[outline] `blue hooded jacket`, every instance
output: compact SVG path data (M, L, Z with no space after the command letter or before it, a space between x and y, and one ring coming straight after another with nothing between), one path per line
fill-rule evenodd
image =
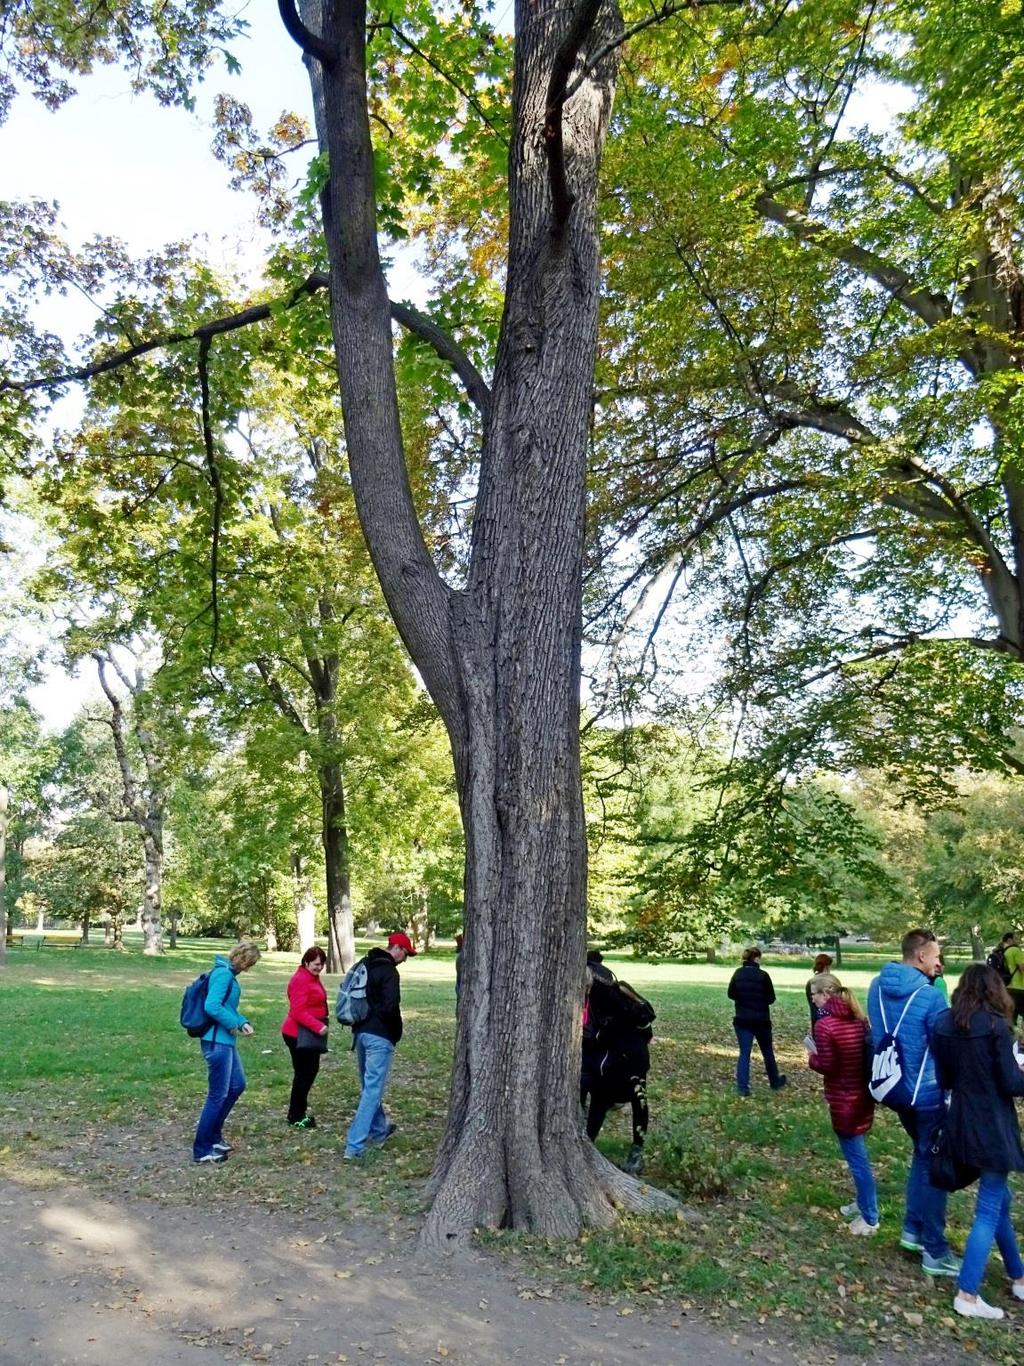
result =
M916 1085L926 1047L928 1051L914 1106L914 1110L936 1110L943 1106L943 1092L937 1081L934 1058L930 1046L935 1020L946 1008L946 1002L929 977L913 966L902 962L889 962L871 983L868 996L868 1011L873 1046L877 1047L885 1033L895 1028L910 997L914 997L899 1029L900 1049L904 1065L904 1074L911 1089ZM883 1026L880 998L884 1008L886 1022Z
M236 1036L232 1032L248 1022L237 1010L241 992L240 985L226 956L217 954L208 979L205 1006L206 1012L215 1023L202 1036L202 1040L236 1046Z

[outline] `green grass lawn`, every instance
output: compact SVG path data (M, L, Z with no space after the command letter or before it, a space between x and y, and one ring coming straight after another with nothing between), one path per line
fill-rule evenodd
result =
M874 1241L850 1238L836 1210L853 1196L821 1096L821 1079L807 1070L800 1044L808 1024L803 988L810 965L793 959L769 963L779 999L774 1011L777 1049L790 1086L771 1094L755 1061L753 1098L741 1101L732 1090L735 1046L725 989L733 964L646 964L609 954L607 961L650 998L659 1012L652 1052L647 1176L701 1214L702 1222L624 1218L613 1231L591 1234L572 1247L514 1235L493 1236L487 1241L525 1257L539 1287L568 1282L615 1301L624 1315L662 1304L675 1313L703 1311L727 1327L787 1339L825 1336L830 1349L873 1354L883 1349L913 1352L921 1336L984 1360L1024 1360L1024 1310L991 1327L953 1318L951 1281L930 1282L897 1246L908 1144L894 1116L881 1109L869 1140L880 1188L883 1229ZM380 1220L385 1236L410 1228L424 1208L423 1188L443 1119L454 1030L454 967L450 954L431 953L401 967L406 1034L398 1053L388 1102L400 1134L353 1175L341 1162L345 1130L357 1098L354 1064L340 1030L311 1097L321 1128L298 1134L283 1123L291 1070L278 1032L294 955L268 955L243 978L243 1006L257 1032L240 1045L250 1084L229 1126L240 1152L214 1172L190 1164L191 1136L205 1089L198 1047L176 1022L182 988L210 959L213 942L187 941L160 960L90 948L14 948L0 977L4 1046L0 1056L0 1171L23 1182L49 1186L72 1178L177 1203L243 1202L271 1208L316 1208L324 1218L355 1213ZM624 1157L629 1141L627 1110L610 1116L599 1144L613 1161ZM972 1191L950 1197L950 1234L960 1249L974 1204ZM853 959L841 975L863 998L878 955ZM995 1260L983 1293L1005 1307L1009 1301Z

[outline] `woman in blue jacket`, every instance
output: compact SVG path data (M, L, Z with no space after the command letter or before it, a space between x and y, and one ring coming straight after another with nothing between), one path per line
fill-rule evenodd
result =
M235 946L227 956L217 955L208 979L205 1009L211 1024L201 1037L200 1044L208 1075L208 1092L199 1120L193 1144L193 1160L198 1163L211 1164L223 1162L232 1148L223 1138L223 1124L246 1085L245 1075L236 1045L237 1035L252 1035L253 1027L238 1009L240 994L239 974L253 966L261 956L259 948L252 943L242 942Z
M955 1312L969 1318L1002 1319L1004 1310L986 1303L978 1293L993 1242L997 1242L1015 1299L1024 1300L1024 1267L1010 1218L1009 1172L1024 1170L1024 1157L1014 1099L1024 1095L1024 1077L1014 1057L1011 1024L1014 1006L997 972L983 963L967 967L952 998L952 1006L937 1018L933 1033L933 1046L939 1083L951 1092L945 1126L950 1152L959 1162L979 1173L975 1216L965 1247L954 1304Z

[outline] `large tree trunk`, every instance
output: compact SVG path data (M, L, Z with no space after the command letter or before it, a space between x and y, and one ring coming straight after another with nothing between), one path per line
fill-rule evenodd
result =
M162 832L158 828L143 828L143 840L145 860L145 887L141 921L144 943L144 954L157 955L163 953L162 902L162 865L163 851Z
M562 108L560 98L584 48L595 52L619 26L618 11L606 0L559 8L517 0L514 133L510 157L511 218L506 306L484 439L467 589L455 594L441 580L424 542L409 489L394 382L390 312L376 241L373 169L365 76L365 10L361 0L304 0L301 17L337 58L310 64L318 131L334 172L322 198L331 273L331 310L349 458L358 513L393 617L446 723L454 755L467 844L464 966L449 1114L433 1175L434 1202L423 1233L425 1246L451 1249L480 1226L509 1225L564 1237L614 1218L616 1203L648 1207L672 1204L612 1168L583 1136L578 1100L585 937L585 855L578 740L585 467L597 326L598 258L595 218L599 153L610 112L615 62L606 56Z
M300 955L315 944L316 910L309 876L304 870L301 854L294 854L292 860L293 882L293 898Z
M0 783L0 965L5 964L9 929L6 899L6 851L9 802L9 789Z
M323 843L325 854L328 924L328 972L347 972L355 960L355 948L350 879L349 844L345 813L344 789L339 764L326 764L320 770L320 777L323 812Z

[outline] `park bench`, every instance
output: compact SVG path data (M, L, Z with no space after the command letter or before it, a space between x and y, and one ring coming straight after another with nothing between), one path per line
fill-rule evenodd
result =
M11 934L10 939L12 943L19 943L24 947L35 947L37 950L41 948L45 942L46 938L45 934L26 932L20 932L16 931Z

